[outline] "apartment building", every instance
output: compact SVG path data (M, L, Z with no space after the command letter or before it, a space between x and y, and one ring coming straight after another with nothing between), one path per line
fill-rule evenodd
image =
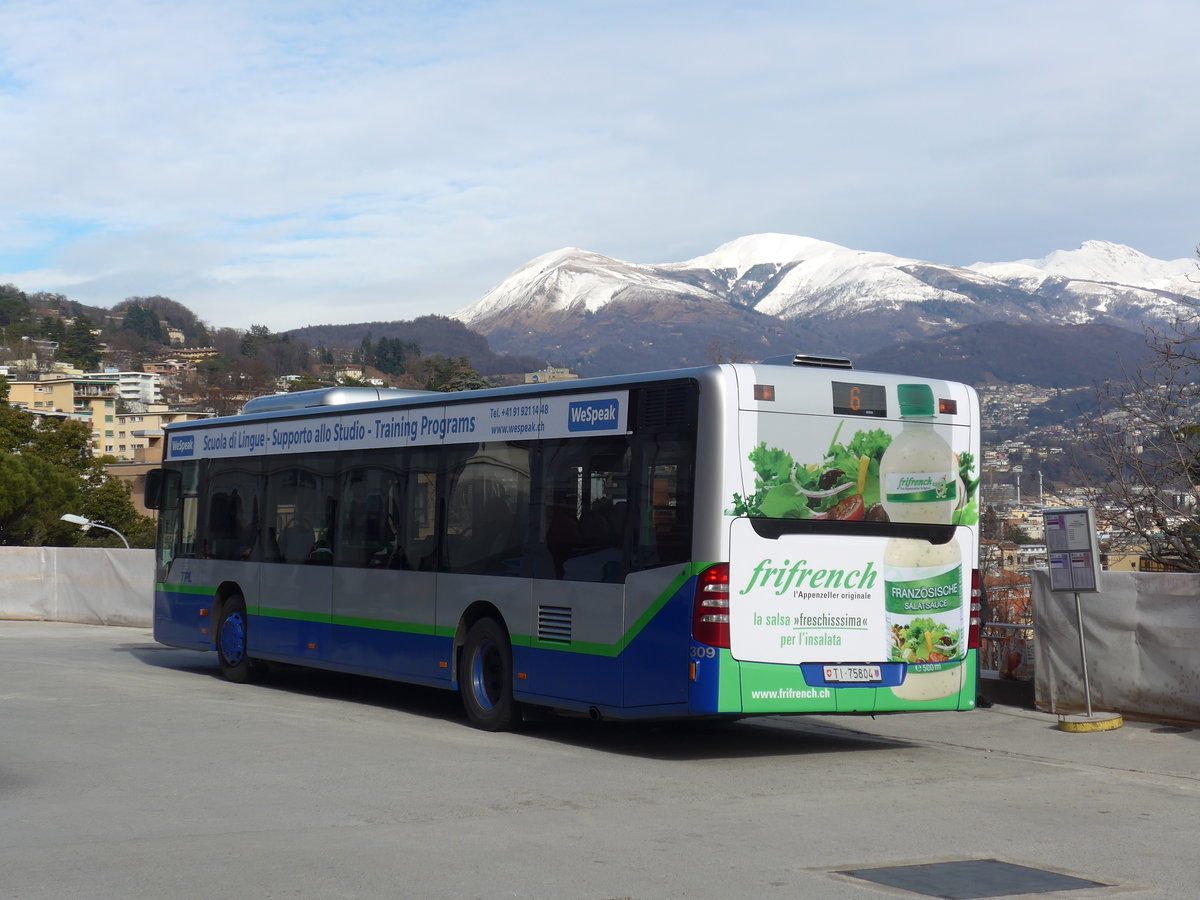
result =
M125 408L130 410L145 411L153 404L161 404L163 399L161 391L161 377L158 373L137 371L118 371L114 369L108 369L102 373L89 373L79 376L85 379L104 381L115 381L117 385L117 393Z
M91 430L93 452L98 455L113 452L104 448L112 445L115 429L117 398L117 383L114 379L82 377L52 378L24 381L10 381L9 402L35 413L67 413L72 418L87 423Z
M182 410L171 410L164 404L151 404L146 412L133 412L117 415L114 435L110 450L104 451L122 460L156 463L161 460L165 425L210 417L211 413Z

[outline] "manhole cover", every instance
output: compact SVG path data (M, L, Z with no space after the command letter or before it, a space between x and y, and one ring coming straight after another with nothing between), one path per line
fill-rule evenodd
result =
M1107 884L991 859L847 870L838 873L928 896L956 900L965 900L1112 886Z
M1186 726L1162 726L1151 729L1151 733L1160 734L1184 734L1189 733L1194 729Z

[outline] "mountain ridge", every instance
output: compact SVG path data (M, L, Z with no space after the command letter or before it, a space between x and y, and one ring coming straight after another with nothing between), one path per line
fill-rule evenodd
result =
M584 375L616 372L609 361L641 359L663 340L678 353L678 323L701 308L707 327L696 336L699 343L726 340L753 349L791 339L804 349L859 357L893 344L933 338L961 327L999 321L1042 326L1105 324L1139 333L1145 322L1167 322L1200 296L1193 262L1156 260L1132 248L1106 241L1087 241L1074 251L1056 251L1041 259L956 266L849 248L810 237L772 233L742 236L700 256L679 263L633 264L576 248L564 248L535 258L451 317L486 335L497 351L531 354L549 348L563 364L578 365ZM680 358L663 359L660 368L696 362L695 349ZM625 335L610 333L621 322Z

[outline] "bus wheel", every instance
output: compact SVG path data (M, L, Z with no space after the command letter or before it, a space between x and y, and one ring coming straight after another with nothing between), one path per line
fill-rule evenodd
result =
M253 680L262 673L263 664L250 658L247 652L248 617L244 600L239 593L230 596L223 606L221 616L217 626L216 643L221 674L228 680L237 683L246 683Z
M467 633L460 661L459 681L465 710L471 725L489 731L511 730L521 722L521 707L512 697L512 650L507 634L501 625L491 618L483 618L473 624Z

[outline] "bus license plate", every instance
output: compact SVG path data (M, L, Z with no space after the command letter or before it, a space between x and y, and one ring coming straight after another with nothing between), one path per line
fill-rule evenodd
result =
M880 666L858 666L837 665L823 667L825 682L856 682L865 683L882 681L882 675Z

